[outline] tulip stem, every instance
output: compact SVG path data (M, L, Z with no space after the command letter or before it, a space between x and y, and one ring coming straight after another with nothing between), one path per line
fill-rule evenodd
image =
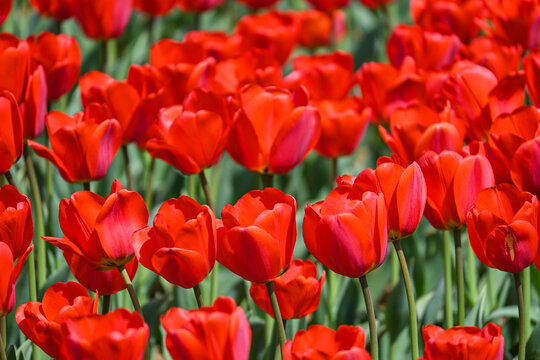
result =
M131 167L128 150L127 148L127 144L124 144L121 146L125 162L125 168L129 190L131 190L135 191L134 182L132 174Z
M196 284L193 288L194 292L198 307L200 308L204 306L204 304L201 291L199 284Z
M393 244L399 260L402 274L406 291L409 309L410 334L411 338L411 343L412 359L414 360L418 359L419 355L418 340L417 321L416 314L415 302L412 285L408 268L400 240L395 240Z
M455 247L456 267L457 294L458 298L458 326L464 326L465 322L465 305L464 282L463 259L461 236L461 229L454 229L454 243Z
M467 257L468 267L467 271L468 279L468 288L470 304L474 305L476 303L478 295L477 286L477 277L476 262L474 253L470 244L467 248Z
M282 318L279 306L275 292L273 281L268 281L266 285L272 308L277 329L279 343L280 345L280 351L283 359L283 346L286 340L286 336Z
M444 270L445 292L445 320L447 329L453 327L453 311L452 288L452 277L451 270L452 272L451 257L451 248L449 235L449 231L443 231L443 248Z
M199 174L199 178L205 195L208 206L210 207L213 212L214 210L214 204L212 198L210 189L204 170L200 170L202 171Z
M45 242L41 238L44 234L43 206L42 205L41 196L38 182L33 161L32 160L31 155L28 150L28 147L25 143L23 154L32 190L36 220L36 230L34 234L35 241L37 244L37 264L38 268L37 275L39 288L43 287L46 281L46 251Z
M338 170L338 158L336 157L330 159L330 187L331 189L335 187L336 186L336 182Z
M520 276L520 273L514 273L514 279L518 302L519 322L519 351L518 360L525 360L526 338L526 324L528 320L526 317L524 306L523 288L522 283Z
M106 314L109 312L111 299L111 295L109 294L103 296L102 309L102 314Z
M4 177L5 177L7 182L11 185L15 187L17 187L15 182L9 170L4 173Z
M370 293L367 280L366 275L359 276L359 278L364 298L368 319L370 334L370 348L371 356L373 360L378 360L378 338L376 321L373 303Z
M155 168L156 159L152 157L151 160L148 174L147 179L147 183L145 195L145 201L149 210L151 210L152 206L153 198L153 186L152 188Z
M125 283L132 302L136 311L142 316L143 316L142 310L139 302L134 288L130 278L124 265L120 265L118 268Z
M6 320L6 316L4 316L0 318L0 329L1 339L4 345L4 347L7 343L7 335Z
M262 181L263 185L263 188L269 187L273 187L273 175L266 172L262 173L261 174Z
M0 360L7 360L6 349L4 338L4 333L6 332L2 332L2 336L0 336ZM5 317L2 317L3 320L1 321L4 321Z
M523 312L525 320L525 342L528 338L530 333L530 303L531 299L530 290L531 290L530 267L528 267L522 270L523 279L522 280L523 291L524 303L524 310Z
M91 189L90 182L83 182L83 189L86 191L91 191Z

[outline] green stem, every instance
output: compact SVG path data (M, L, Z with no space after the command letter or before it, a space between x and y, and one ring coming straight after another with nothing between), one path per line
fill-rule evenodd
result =
M125 162L125 169L128 183L128 187L130 191L131 190L135 191L134 181L133 179L131 167L128 150L127 148L127 144L124 144L121 146Z
M261 173L262 182L263 184L263 188L269 187L273 187L273 175L265 172L263 173Z
M214 210L214 204L212 198L210 189L204 170L200 170L202 171L199 174L199 178L205 195L208 206L210 207L213 212Z
M100 71L104 73L107 73L107 40L102 40L100 43L100 62L98 66Z
M107 314L109 311L110 310L111 296L112 295L108 294L102 297L102 314Z
M464 283L463 260L462 248L461 237L461 229L454 229L453 233L454 235L454 240L456 263L456 277L457 285L458 307L458 326L464 326L465 322L465 304Z
M490 309L488 310L494 310L496 305L496 299L495 290L493 282L493 271L491 271L488 267L487 272L487 288L488 296L490 304Z
M135 309L142 317L143 315L142 310L130 278L124 265L120 265L118 268L125 283L132 302Z
M9 170L4 173L4 177L5 177L7 182L11 185L15 187L17 187L15 182Z
M91 189L90 182L83 182L83 189L86 191L91 191Z
M149 22L148 25L148 33L149 43L149 47L151 47L153 43L153 38L154 30L155 18L154 16L150 16Z
M147 178L147 185L145 195L145 201L149 210L152 208L153 196L153 186L152 188L155 168L156 159L152 157L151 159L149 171Z
M200 308L204 306L201 291L199 284L196 284L193 288L197 303L198 307Z
M530 294L531 288L531 278L530 267L526 267L522 272L523 277L522 282L523 289L524 305L524 310L523 312L525 320L525 342L528 338L530 333L530 312L531 292Z
M3 342L3 344L7 345L7 335L6 316L4 316L0 318L0 331L1 339Z
M467 246L467 262L468 288L470 304L474 305L476 303L478 295L477 286L477 277L476 260L475 255L473 251L471 246Z
M216 261L213 268L211 275L211 286L210 297L211 295L210 303L214 303L213 302L216 298L218 294L218 289L219 267L219 263Z
M525 315L523 292L522 284L521 279L519 273L515 273L514 276L515 285L517 296L518 301L519 323L519 351L518 360L525 360L526 338L526 324L528 320Z
M415 304L415 302L412 285L406 261L403 250L401 246L400 239L393 242L396 253L397 253L400 264L406 291L409 308L409 313L410 331L411 341L412 359L415 360L419 357L418 339L417 322Z
M270 300L276 324L281 354L283 358L283 346L286 340L286 336L282 318L273 283L272 281L266 282L266 286Z
M451 249L449 231L443 231L443 247L444 269L445 293L445 320L447 329L453 327L453 311L452 288L452 276L451 253Z
M1 337L0 335L0 360L7 360L6 349L6 342L2 339L4 338L4 334L3 332ZM1 318L4 319L5 319L5 317Z
M398 257L395 251L391 255L391 284L394 285L398 283L400 274L400 266Z
M336 157L330 159L330 188L332 189L336 186L336 182L338 170L338 158Z
M370 350L371 356L373 360L378 360L378 338L376 322L374 308L369 289L366 277L366 275L359 276L359 278L364 298L368 319L370 334Z
M45 285L46 277L46 251L45 242L41 238L44 234L43 210L40 191L34 165L27 146L25 144L23 154L27 171L31 186L34 200L34 205L36 221L36 230L34 234L34 238L37 245L37 262L38 268L37 275L39 288Z
M193 30L197 31L200 30L201 17L202 13L198 11L197 10L194 14Z

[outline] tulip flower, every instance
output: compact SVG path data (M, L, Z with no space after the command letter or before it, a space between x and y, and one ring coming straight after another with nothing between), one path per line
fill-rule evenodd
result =
M47 115L46 123L51 144L52 150L32 140L28 140L28 145L33 148L37 155L51 161L58 169L65 181L72 182L86 182L101 179L106 173L108 168L120 146L122 139L121 128L117 120L106 118L106 109L98 104L93 104L86 108L84 112L77 113L72 117L57 111L53 111Z
M467 218L467 225L471 246L477 256L485 265L505 272L517 273L531 265L539 254L540 249L538 235L538 199L529 193L520 191L512 184L501 184L493 188L485 189L479 193L475 206L469 212Z
M143 12L153 17L166 15L172 10L175 4L175 0L133 0L133 7L138 10Z
M71 360L82 359L93 359L112 360L116 359L139 360L143 358L149 334L149 329L142 316L135 312L120 308L103 315L89 315L75 319L66 319L62 327L63 336L60 359Z
M10 13L13 1L14 0L5 0L0 3L0 25L4 23L4 22L8 17Z
M341 8L343 8L347 6L349 2L349 0L308 0L306 1L316 9L325 12L330 13L334 10Z
M168 310L166 314L161 316L161 322L166 333L165 344L169 353L174 360L195 360L199 359L232 360L248 360L251 343L251 328L241 307L237 306L232 298L224 297L217 297L212 307L203 307L199 309L189 310L175 307Z
M89 297L85 288L76 282L68 282L66 283L56 283L49 287L45 292L42 302L28 302L19 306L16 315L16 320L19 327L26 336L52 358L59 358L60 354L60 348L63 340L62 331L62 325L66 319L72 319L96 313L97 301Z
M224 0L176 0L176 4L183 10L189 12L203 12L211 9L221 4Z
M75 17L86 36L93 39L100 40L119 37L127 25L131 16L133 0L77 0L75 8Z
M25 94L29 70L29 47L27 41L19 41L17 37L8 33L0 33L0 92L6 90L12 93L15 97L17 104L21 102Z
M283 349L284 360L305 359L332 359L371 360L370 354L364 349L365 341L365 335L364 330L360 327L349 325L341 325L336 331L321 325L310 325L307 330L301 330L297 332L293 340L288 340Z
M311 9L307 10L301 10L296 12L296 16L298 19L299 25L298 44L308 48L314 48L328 45L332 36L333 30L333 18L328 13L321 11Z
M387 6L387 4L389 4L395 1L396 0L359 0L363 5L371 9L375 9L380 7Z
M226 149L233 159L250 170L263 173L278 174L286 173L301 162L316 144L320 133L320 117L318 111L313 107L307 105L307 96L302 87L292 94L287 90L273 87L263 88L257 85L247 85L241 90L240 95L241 108L236 112L233 126L229 136L229 142Z
M22 154L23 148L23 134L22 121L16 100L10 92L4 91L0 93L0 115L3 120L2 126L0 128L0 149L2 150L0 153L0 173L3 174L9 170L13 164L19 159Z
M523 58L523 68L525 72L528 93L532 103L537 107L540 107L540 87L539 83L540 75L540 51L538 48L531 51L527 56Z
M31 205L28 197L20 193L13 185L5 185L0 188L0 242L6 243L11 249L14 261L21 258L26 252L31 243L34 231L32 218Z
M215 263L217 239L215 217L211 209L207 206L202 206L194 200L186 196L182 196L177 199L171 199L162 204L154 219L154 226L146 227L135 232L132 237L133 244L136 256L142 265L161 276L168 281L176 285L186 288L191 288L200 283L212 269Z
M70 199L63 199L60 204L59 216L60 225L64 234L64 238L43 237L43 239L57 246L65 252L70 252L85 258L96 270L101 271L109 270L127 264L134 256L134 251L131 239L132 233L147 225L148 219L148 211L142 197L136 192L124 189L119 181L115 180L112 185L110 194L105 198L88 191L79 191L71 195Z
M19 108L23 123L23 137L26 139L33 139L40 135L44 129L46 113L47 113L47 85L45 73L42 66L40 64L37 69L30 75L24 99Z
M33 245L29 246L16 262L11 249L9 245L4 242L0 242L0 262L3 270L0 274L0 318L4 317L12 311L15 305L16 298L15 297L15 284L25 261L30 252L33 250Z
M423 327L422 332L425 344L423 360L502 360L504 357L504 339L501 333L501 329L497 324L489 323L481 329L473 326L458 326L445 330L435 325L428 325Z
M77 5L76 1L72 0L30 0L31 6L43 16L50 17L60 21L65 20L73 16L75 12L75 8Z
M520 66L522 51L521 47L517 46L505 46L492 38L486 37L484 36L473 39L464 51L463 56L477 64L481 65L489 69L496 77L500 81L506 76L518 71Z

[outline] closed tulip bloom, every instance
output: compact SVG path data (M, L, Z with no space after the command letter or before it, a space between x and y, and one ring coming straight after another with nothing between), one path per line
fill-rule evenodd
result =
M31 243L34 231L32 218L31 205L28 197L20 193L13 185L5 185L0 188L0 242L6 243L10 247L14 260L18 259L24 254Z
M19 159L22 154L23 148L23 126L22 121L16 100L11 92L4 91L0 93L0 116L3 120L0 129L0 173L2 174L9 170L14 163Z
M349 2L349 0L307 0L308 3L318 10L329 13L336 9L343 8L347 6Z
M518 46L505 46L491 38L485 36L483 37L477 37L471 41L471 42L463 52L463 56L477 64L487 67L497 78L500 82L506 76L518 71L520 65L522 54L522 49Z
M533 139L525 142L519 146L512 160L511 177L513 182L520 190L529 192L537 196L540 196L540 175L536 171L532 171L540 161L540 136L537 136Z
M133 312L120 308L103 315L89 315L75 319L66 319L62 327L63 336L60 359L65 360L87 359L114 360L120 359L133 360L139 360L143 358L149 335L149 330L148 326L137 312Z
M128 263L134 256L134 252L131 237L134 232L147 225L149 214L143 199L139 194L133 191L123 189L122 184L116 179L112 185L110 194L105 198L88 191L79 191L71 195L70 199L63 199L60 204L59 215L59 222L64 234L64 238L43 237L43 239L57 246L64 251L74 253L85 258L96 270L101 271L109 270Z
M221 4L224 0L176 0L176 3L182 10L190 12L203 12L211 9Z
M86 182L101 179L106 173L112 161L122 142L121 127L116 119L107 119L106 109L98 104L93 104L81 112L76 114L72 117L57 111L53 111L45 118L52 150L32 140L27 143L33 148L37 155L51 161L58 169L64 180L74 183L79 182Z
M309 48L314 48L328 45L333 31L333 19L330 14L326 13L327 12L311 9L297 11L295 15L298 19L299 27L298 41L299 45Z
M383 263L387 250L387 214L385 204L384 195L368 191L363 193L348 186L338 186L324 200L312 205L306 204L303 226L304 240L307 248L312 255L323 264L335 272L348 277L357 278L373 270Z
M10 92L14 95L17 104L21 102L26 92L29 70L29 47L27 41L21 41L14 35L7 33L0 33L0 92L6 90Z
M186 196L182 196L177 199L171 199L162 204L155 217L153 226L144 228L135 232L132 238L136 256L142 265L156 273L173 284L187 288L192 288L203 280L215 265L217 238L215 217L211 209L207 206L202 206L194 200Z
M423 360L502 360L504 357L504 339L501 333L501 329L497 324L489 323L481 329L473 326L456 326L447 330L435 325L428 325L423 327L422 332L425 346Z
M28 255L33 249L33 245L27 248L17 261L14 258L13 253L9 245L3 242L0 242L0 263L3 270L0 273L0 318L4 317L12 311L16 303L15 290L15 284L25 261Z
M537 107L540 107L540 50L537 48L530 52L527 56L523 58L523 68L525 72L528 93L532 103Z
M221 212L223 226L218 228L217 260L234 273L249 281L260 283L265 283L273 280L284 272L290 265L296 239L296 201L293 197L273 188L267 188L263 191L257 190L251 191L238 200L234 206L227 204Z
M73 16L75 12L75 8L77 4L74 0L30 0L31 6L43 16L50 17L60 21L67 19Z
M322 287L326 277L326 273L324 270L319 280L317 277L317 269L314 263L309 260L303 261L299 259L294 259L285 273L277 278L273 281L274 287L282 318L283 319L301 318L314 312L318 308L320 300ZM250 295L256 305L272 317L274 317L273 312L267 290L265 285L256 283L252 283L250 289Z
M5 0L0 3L0 25L7 19L10 13L13 1L14 0Z
M240 2L247 6L248 6L253 9L258 9L267 8L271 7L276 4L279 0L237 0Z
M336 331L321 325L310 325L307 330L301 330L296 333L293 340L288 340L283 347L283 356L284 360L315 360L319 359L342 360L371 360L369 353L364 349L365 343L365 331L360 327L349 325L341 325Z
M46 290L41 303L36 301L28 302L19 306L16 313L16 320L20 329L31 341L42 349L48 355L53 358L59 358L62 339L62 324L69 318L77 318L95 313L97 309L97 295L95 300L89 297L86 288L75 282L69 282L65 283L55 283Z
M75 9L75 16L85 35L93 39L102 40L119 37L127 25L131 16L133 0L78 0Z
M241 307L237 307L233 299L226 297L217 297L212 307L206 306L199 309L187 310L180 308L171 308L166 314L161 316L161 322L166 333L165 346L174 360L197 360L201 359L224 360L248 360L251 343L251 328Z
M475 205L470 211L467 217L467 227L471 246L477 256L485 265L503 271L514 273L518 273L532 264L539 253L538 224L538 199L529 193L520 191L512 184L501 184L493 188L489 188L480 192Z
M19 108L23 123L23 137L26 139L33 139L40 135L44 129L47 110L47 96L48 90L45 73L43 68L40 64L37 69L30 75L24 99Z
M133 4L134 8L147 14L154 17L157 16L161 16L165 15L170 12L173 8L175 4L175 0L134 0Z

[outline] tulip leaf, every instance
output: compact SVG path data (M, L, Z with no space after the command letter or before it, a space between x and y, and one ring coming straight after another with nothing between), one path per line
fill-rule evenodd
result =
M422 318L422 324L433 324L437 322L437 316L443 304L444 298L444 280L441 280L432 295L431 298L427 304L424 312Z
M527 343L526 348L526 360L540 360L540 322L538 322L532 332Z
M357 318L352 314L356 314L357 306L358 308L359 301L363 301L360 297L360 292L359 285L357 285L358 281L348 281L348 285L346 281L345 283L346 289L345 294L341 297L341 301L338 309L337 316L337 324L347 324L352 325L357 323ZM362 306L362 311L365 312L365 308L366 307Z
M6 352L7 360L18 360L17 353L15 346L13 344L9 346ZM3 351L2 349L1 351Z
M398 337L404 328L408 328L408 307L407 298L405 290L405 287L402 282L398 282L392 289L387 298L385 316L385 323L390 334L391 341L395 341Z
M71 278L72 274L67 263L55 270L47 277L47 279L42 288L39 288L38 299L42 299L45 292L50 286L58 282L66 282Z

